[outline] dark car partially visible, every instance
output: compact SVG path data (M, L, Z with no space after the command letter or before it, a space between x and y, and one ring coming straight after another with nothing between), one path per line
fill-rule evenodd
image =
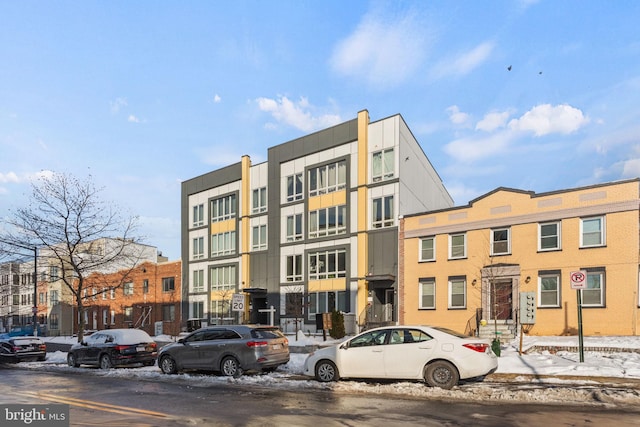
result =
M0 363L15 363L23 361L44 361L46 358L46 344L41 338L33 336L16 336L14 337L8 337L0 340Z
M95 332L78 343L74 344L68 352L67 359L68 366L77 367L81 365L88 365L97 366L103 369L108 369L114 367L140 364L138 365L150 366L154 365L157 355L157 343L144 331L136 329L110 329Z

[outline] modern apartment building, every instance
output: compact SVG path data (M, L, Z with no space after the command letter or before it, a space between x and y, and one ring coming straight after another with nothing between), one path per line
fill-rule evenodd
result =
M10 329L25 327L33 324L33 300L35 292L34 267L34 260L28 261L15 261L0 263L0 333L12 331Z
M526 326L531 335L576 335L579 327L578 296L580 292L583 331L585 335L636 335L640 324L639 313L639 186L640 180L635 179L538 194L507 188L499 188L472 201L468 205L404 216L400 221L400 296L402 309L399 319L401 323L436 324L472 334L487 320L488 337L500 326L514 331L525 314L519 310L520 298L528 296L534 301L533 326ZM572 280L572 272L583 272L587 278L582 283Z
M296 326L315 331L316 314L337 310L347 313L354 324L379 324L398 321L398 216L451 207L453 202L433 167L401 116L397 115L370 123L368 111L361 111L354 120L269 148L267 161L254 165L248 156L243 156L239 162L183 182L181 204L184 316L212 324L232 322L274 323L290 331Z

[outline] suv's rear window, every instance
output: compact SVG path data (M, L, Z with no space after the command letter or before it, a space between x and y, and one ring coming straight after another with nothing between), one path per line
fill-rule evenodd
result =
M270 339L281 338L285 336L279 329L275 328L260 328L258 329L252 329L251 334L252 338L263 339Z

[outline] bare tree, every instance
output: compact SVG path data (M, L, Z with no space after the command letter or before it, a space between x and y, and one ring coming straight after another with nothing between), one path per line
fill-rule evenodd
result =
M75 320L78 332L78 341L82 340L84 334L83 307L86 296L85 279L93 273L122 271L122 280L114 287L119 287L127 281L129 272L148 254L140 244L141 238L134 235L137 227L137 216L123 216L117 206L103 201L100 197L101 190L95 187L90 176L83 181L69 174L59 173L41 174L37 181L32 183L32 193L28 206L13 211L3 227L6 231L0 239L10 246L39 248L41 258L45 266L54 266L57 277L48 277L49 281L60 280L71 293L78 315Z

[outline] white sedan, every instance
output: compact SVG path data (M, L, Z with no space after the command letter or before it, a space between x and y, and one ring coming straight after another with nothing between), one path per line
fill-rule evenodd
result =
M465 336L444 328L427 326L390 326L368 330L338 345L320 349L310 354L304 362L304 375L315 377L320 382L336 381L342 378L392 379L423 380L429 385L449 389L457 385L460 379L478 378L492 373L497 369L498 361L488 340Z

